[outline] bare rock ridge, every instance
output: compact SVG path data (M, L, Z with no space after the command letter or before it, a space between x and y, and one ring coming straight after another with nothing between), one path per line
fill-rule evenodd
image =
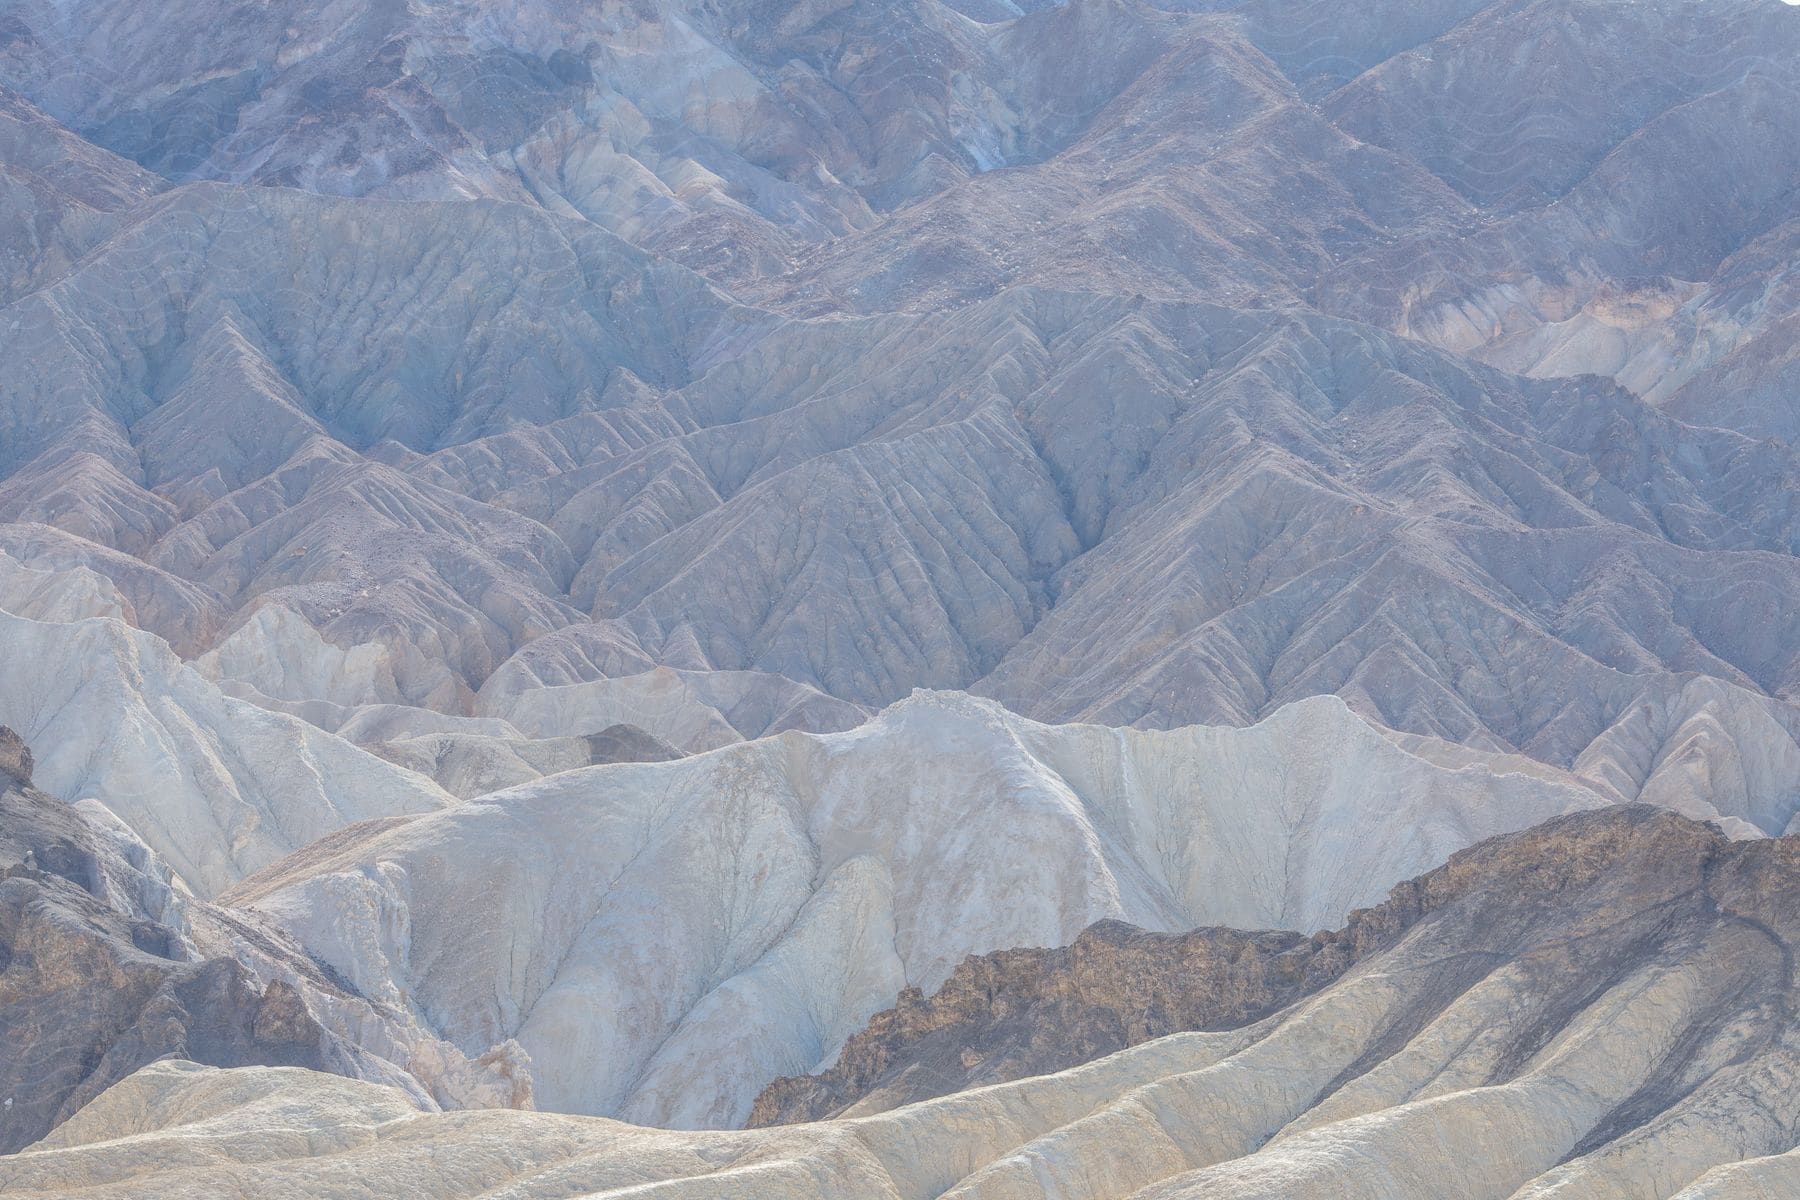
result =
M1713 912L1717 900L1704 882L1721 873L1741 887L1730 861L1767 856L1751 893L1761 905L1783 906L1779 882L1800 869L1791 838L1759 853L1691 842L1687 827L1631 809L1604 819L1566 818L1460 852L1443 869L1397 886L1385 904L1352 913L1344 929L1312 935L1204 929L1185 934L1155 934L1110 921L1091 927L1067 948L1007 950L967 959L930 998L914 987L849 1041L828 1071L776 1081L758 1097L748 1123L752 1127L868 1114L971 1088L1059 1071L1168 1033L1242 1026L1327 986L1365 960L1405 961L1405 954L1384 957L1403 938L1467 947L1485 976L1501 963L1531 963L1533 985L1570 989L1568 1000L1534 999L1552 1013L1643 957L1694 938L1696 926L1744 921L1787 946L1793 917L1779 931L1762 929L1759 917ZM1765 1038L1782 1041L1798 995L1785 966L1770 978L1746 978L1739 1002L1769 1014ZM1634 895L1663 852L1671 852L1674 881L1700 881L1694 892L1672 895L1663 886ZM1588 914L1640 914L1589 938L1578 933ZM1644 1122L1671 1096L1637 1096L1635 1112L1614 1114L1613 1121ZM1471 983L1446 961L1444 987L1459 992ZM1423 1016L1406 1018L1414 1033L1430 1022Z
M23 789L31 787L34 762L32 753L22 738L10 728L0 724L0 773L12 786Z
M1800 1044L1795 1033L1800 731L1800 4L1755 0L442 0L429 3L5 0L0 13L0 1143L5 1194L829 1198L1603 1200L1800 1193Z
M663 738L634 725L619 723L585 736L508 737L485 733L414 733L406 737L364 743L374 755L422 774L458 798L469 799L545 776L593 765L626 762L658 762L683 757L683 751Z
M1149 1040L1180 1031L1236 1028L1260 1018L1334 980L1366 953L1381 948L1419 915L1385 907L1354 912L1342 933L1246 932L1218 927L1163 935L1111 920L1091 925L1068 947L1011 949L967 958L929 999L917 986L905 989L894 1008L878 1014L846 1044L831 1067L818 1074L778 1079L758 1096L745 1125L752 1128L880 1111L978 1086L1060 1071Z
M226 1196L247 1186L305 1186L309 1195L361 1199L402 1185L452 1200L494 1191L535 1198L656 1194L671 1200L881 1198L1172 1200L1177 1197L1426 1200L1449 1193L1483 1200L1787 1195L1800 1179L1800 1112L1792 956L1800 925L1791 898L1800 883L1800 853L1793 838L1738 841L1667 811L1630 805L1574 814L1461 851L1360 917L1380 943L1341 975L1271 1016L1239 1029L1158 1037L1087 1064L846 1119L747 1131L676 1132L525 1112L471 1113L453 1122L415 1113L396 1092L317 1074L157 1064L118 1085L29 1152L0 1161L0 1188L28 1197L81 1188L95 1197Z
M649 762L668 761L682 756L682 752L665 740L635 726L627 724L615 724L586 737L590 765L627 762Z
M172 867L188 889L203 896L353 820L426 810L453 802L451 796L417 773L395 767L302 720L226 695L157 638L114 617L56 613L48 621L16 616L0 604L0 717L35 747L34 779L47 793L101 804ZM51 572L21 571L42 578Z
M576 737L624 718L664 670L690 685L650 731L689 751L790 728L841 730L918 687L977 690L1038 719L1155 726L1253 721L1298 698L1330 692L1389 726L1630 778L1672 758L1731 788L1745 763L1793 758L1797 677L1793 419L1796 197L1800 22L1779 0L1377 4L1346 14L1321 0L1035 4L712 2L444 4L338 22L295 0L225 23L194 2L145 20L125 0L82 0L83 21L37 0L8 10L0 157L22 231L0 322L0 548L166 642L232 695L342 729L376 706L518 723L546 716L535 684L598 685L555 697ZM464 743L443 778L460 798L538 774L530 755ZM1696 680L1721 684L1729 717L1689 707ZM1771 784L1751 779L1766 832L1786 826ZM36 582L32 617L74 597Z

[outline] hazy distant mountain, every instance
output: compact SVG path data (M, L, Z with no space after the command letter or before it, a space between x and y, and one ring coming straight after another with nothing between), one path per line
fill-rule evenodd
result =
M1637 706L1679 710L1690 675L1713 676L1793 727L1793 452L1706 428L1785 436L1793 123L1773 120L1800 56L1786 6L1577 3L1334 13L1304 4L1187 12L1087 1L1025 14L861 5L381 10L346 22L304 5L222 25L194 7L144 19L101 5L78 27L33 4L15 6L5 74L20 151L5 156L50 231L22 250L0 343L16 368L0 404L0 510L20 555L81 564L140 594L138 619L226 683L283 705L400 703L486 716L525 649L566 684L674 670L761 672L822 694L792 720L834 729L918 686L981 689L1034 716L1151 724L1254 719L1293 697L1334 691L1384 723L1571 763ZM1539 375L1608 371L1637 397L1589 379L1525 384L1305 310L1305 302ZM639 171L654 219L570 201L576 161L612 187ZM726 263L709 250L767 244L767 261Z

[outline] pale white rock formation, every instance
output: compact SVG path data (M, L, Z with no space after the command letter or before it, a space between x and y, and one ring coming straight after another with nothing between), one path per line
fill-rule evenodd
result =
M210 897L246 874L357 820L435 810L454 800L432 783L301 721L224 695L156 638L114 619L94 618L71 622L35 621L0 611L0 720L39 748L38 785L70 800L95 799L123 821L197 893Z
M0 610L32 620L54 622L68 622L91 618L129 619L130 606L110 579L85 567L56 570L26 562L0 551Z
M72 805L33 786L34 756L11 729L0 728L0 957L0 1092L10 1101L0 1113L0 1150L11 1152L33 1141L139 1065L173 1055L218 1064L298 1065L399 1087L423 1108L531 1105L529 1062L516 1043L506 1042L473 1060L428 1032L404 1010L375 1004L345 988L289 937L255 914L221 908L193 895L161 857L100 803L89 798Z
M197 653L215 633L222 606L221 598L206 588L178 578L139 559L49 525L19 522L0 525L0 546L15 565L36 573L25 576L9 565L3 572L9 579L0 608L39 620L67 620L90 616L116 616L163 639L186 659Z
M1791 834L1800 816L1800 726L1790 708L1761 695L1708 678L1694 678L1670 694L1647 696L1624 711L1576 760L1572 773L1620 797L1672 808L1700 820L1715 820L1742 836Z
M256 609L249 619L193 663L194 668L208 677L252 690L271 699L348 706L403 702L403 694L395 679L392 648L374 642L340 648L326 641L312 624L282 604L266 604ZM453 671L436 663L437 680L420 680L425 694L456 695ZM429 669L410 672L416 680L429 673Z
M470 799L552 774L604 763L662 761L682 757L681 749L635 725L616 723L586 736L529 739L453 733L426 734L407 738L365 743L367 750L426 776L460 799Z
M967 695L919 693L856 730L834 735L784 734L673 762L594 767L553 776L361 837L353 833L273 866L228 895L279 921L369 998L409 1009L470 1056L513 1037L532 1055L537 1101L543 1108L620 1115L651 1124L730 1125L771 1077L815 1069L904 983L935 987L966 954L1019 945L1059 945L1106 916L1165 931L1214 924L1319 929L1471 841L1609 799L1542 764L1433 761L1326 697L1300 703L1249 729L1197 727L1167 732L1041 726Z
M1800 1149L1783 1154L1764 1157L1718 1166L1674 1196L1671 1200L1783 1200L1800 1190Z
M513 739L453 734L428 734L415 737L366 744L364 748L382 758L425 776L457 798L467 800L549 775L594 765L586 738Z

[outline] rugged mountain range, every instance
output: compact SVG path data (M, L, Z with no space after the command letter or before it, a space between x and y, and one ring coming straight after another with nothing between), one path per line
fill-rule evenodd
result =
M1782 433L1795 146L1784 112L1800 39L1783 4L1376 5L1357 17L1290 3L1194 12L1085 0L1012 17L932 5L543 5L338 14L294 4L220 27L197 5L152 20L97 2L79 23L32 3L12 6L4 63L15 201L31 219L0 341L15 371L0 409L0 512L13 554L98 571L129 597L135 620L250 698L500 716L528 682L612 681L658 669L762 673L789 725L840 729L918 686L973 688L1038 718L1155 725L1257 719L1292 698L1332 691L1386 724L1573 764L1603 731L1647 706L1673 739L1693 674L1780 701L1791 693L1795 458ZM1534 384L1396 339L1389 330L1547 378Z
M880 1013L844 1046L828 1070L776 1080L759 1095L745 1124L750 1128L879 1111L975 1087L1063 1070L1149 1040L1184 1031L1242 1026L1285 1006L1333 979L1393 931L1378 920L1346 929L1347 936L1205 927L1184 933L1155 933L1109 919L1089 927L1068 946L1015 948L967 958L929 999L917 986L904 989L895 1008Z
M1800 1132L1788 1107L1790 830L1800 830L1800 275L1800 9L1777 0L517 0L397 4L0 0L0 713L0 859L1 1141L1 1188L184 1193L328 1177L345 1193L569 1195L639 1184L657 1194L1085 1195L1414 1195L1476 1175L1494 1196L1778 1195ZM752 1118L856 1118L764 1133L659 1133L600 1120L717 1130ZM577 1116L436 1112L533 1105ZM456 1146L440 1169L407 1148Z

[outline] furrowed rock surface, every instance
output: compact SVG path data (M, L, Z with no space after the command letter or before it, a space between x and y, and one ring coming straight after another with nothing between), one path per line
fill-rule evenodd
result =
M513 209L441 212L445 272L486 296L525 242L544 238L546 262L512 316L451 306L400 318L367 303L373 344L422 323L462 346L478 320L494 341L483 363L518 357L510 378L541 378L542 413L453 354L402 386L377 367L325 355L344 305L302 296L303 314L265 308L249 354L286 367L257 375L231 412L141 400L144 381L172 379L109 314L140 261L193 312L265 302L247 263L266 261L268 227L305 246L351 237L342 203L260 192L243 214L182 223L179 253L93 256L16 329L58 332L18 349L42 371L20 385L60 427L19 431L9 444L42 446L0 483L0 515L112 548L69 563L113 581L120 613L177 641L209 679L282 705L407 705L506 719L531 736L577 736L650 709L655 733L689 750L788 728L842 730L918 686L975 689L1037 718L1155 726L1256 720L1288 701L1331 692L1382 724L1571 766L1635 707L1669 708L1702 675L1767 710L1767 728L1794 731L1796 563L1795 454L1783 445L1667 419L1611 384L1519 380L1342 320L1019 289L948 314L787 323L726 306L690 276L649 277L675 294L624 324L608 289L647 266L632 250ZM223 492L175 505L180 480L140 474L165 421L170 446L206 446L277 401L310 431L269 463L205 466L184 449L179 472L221 473ZM611 396L574 380L612 378L608 346L663 384ZM378 288L407 296L417 284L377 255ZM584 364L543 362L544 345L583 345ZM134 316L159 345L173 309ZM94 382L71 407L49 399L80 377ZM69 488L74 460L112 480ZM534 314L549 304L561 332L544 340ZM573 445L515 431L545 420ZM99 347L77 334L97 322L119 336ZM451 380L453 405L423 379Z
M1791 14L1778 4L1722 6L1695 23L1697 11L1679 5L1590 3L1515 11L1489 5L1424 45L1381 63L1331 95L1323 106L1337 128L1419 162L1490 216L1479 231L1423 231L1326 275L1314 299L1511 369L1544 375L1605 374L1690 420L1792 439L1791 407L1780 400L1793 372L1784 332L1795 317L1791 247L1794 235L1791 180L1800 161L1800 140L1784 117L1800 87ZM1682 174L1698 161L1729 181L1730 200L1703 190L1682 199L1648 181ZM1547 37L1578 52L1568 57L1531 51Z
M975 1087L1055 1072L1173 1032L1241 1027L1328 983L1415 917L1383 910L1375 920L1356 912L1343 935L1203 929L1181 934L1157 934L1112 920L1091 925L1068 947L1013 949L967 958L929 1000L917 986L905 990L894 1008L877 1014L866 1028L848 1041L831 1067L819 1074L778 1079L758 1097L745 1125L758 1127L865 1114Z
M1733 689L1716 738L1670 740L1649 756L1702 755L1713 778L1792 754L1796 584L1790 393L1796 94L1800 20L1778 1L1335 6L1307 0L1214 4L693 3L444 5L344 18L290 2L226 23L192 3L148 19L120 0L84 0L82 21L36 0L8 11L5 150L32 223L0 320L0 356L19 365L0 397L0 544L111 579L125 619L160 635L220 684L280 705L399 705L504 718L539 685L597 684L566 737L627 719L652 671L678 671L692 693L655 733L690 750L788 728L840 730L918 686L978 690L1036 718L1156 726L1257 720L1296 698L1331 692L1384 724L1556 763L1617 759L1616 725L1685 706L1696 675ZM1734 716L1760 704L1772 745L1735 743ZM1755 784L1768 832L1792 815Z
M62 272L113 232L130 209L167 185L149 172L78 137L39 110L10 88L0 83L0 239L0 304Z
M1792 892L1800 865L1791 839L1734 842L1674 814L1635 805L1573 815L1463 851L1358 919L1392 934L1338 979L1275 1016L1239 1030L1163 1037L1081 1066L852 1119L752 1131L699 1133L644 1129L593 1118L524 1113L419 1114L396 1092L314 1073L158 1064L127 1079L27 1153L0 1161L0 1185L19 1195L228 1197L248 1187L303 1187L310 1196L361 1198L407 1191L443 1196L573 1196L982 1198L1359 1197L1424 1200L1451 1192L1481 1200L1782 1195L1796 1138Z
M531 738L573 737L580 728L617 723L640 724L653 736L691 752L795 729L817 732L837 732L857 726L871 715L865 706L848 703L772 672L656 669L594 678L581 666L558 661L556 674L545 670L545 659L561 638L554 634L531 647L533 661L528 668L510 663L484 687L475 706L482 715L504 719Z
M584 737L509 739L457 733L431 734L371 743L366 747L376 755L424 775L460 799L469 799L541 777L597 764L666 761L682 757L682 751L667 742L632 725L616 724Z
M9 879L20 925L187 1015L116 1042L120 1070L156 1049L234 1062L250 996L293 995L330 1067L405 1095L311 1077L156 1069L121 1086L255 1156L315 1104L339 1116L282 1144L368 1149L325 1173L354 1192L396 1162L418 1109L528 1103L686 1126L740 1122L774 1077L819 1070L906 986L931 993L968 954L1064 946L1097 919L1145 926L1144 951L1290 935L1184 933L1217 922L1305 935L1468 843L1573 811L1640 801L1761 838L1800 828L1800 7L1779 0L11 0L0 10L0 718L27 736L38 761L0 739L0 781L33 777L71 801L33 852L101 865ZM1240 960L1215 998L1253 1030L1142 1042L1119 1057L870 1120L719 1141L520 1116L468 1118L467 1175L385 1179L392 1190L502 1188L517 1145L612 1140L592 1190L626 1185L807 1194L1424 1194L1458 1170L1498 1197L1778 1187L1791 1151L1780 851L1647 837L1682 894L1558 890L1568 881L1507 859L1513 884L1583 932L1564 952L1496 882L1356 955ZM920 1045L883 1043L841 1101L873 1107L948 1087L1067 1064L962 1002ZM1201 1009L1128 1017L1097 992L1019 1009L1095 1054L1182 1024L1212 1024ZM1583 880L1589 834L1534 844L1546 863ZM170 930L181 961L126 947L139 920ZM31 1104L41 1125L116 1076ZM217 1052L188 1035L215 1001ZM56 1048L102 1047L86 1016Z
M1094 921L1111 917L1163 932L1213 924L1321 929L1379 898L1391 884L1481 837L1608 801L1599 793L1531 760L1476 755L1440 764L1325 697L1289 707L1249 730L1199 727L1167 732L1041 726L964 695L919 693L854 732L824 736L790 733L671 762L570 771L360 836L351 830L274 865L225 896L278 922L370 999L403 1007L473 1058L510 1037L530 1053L539 1105L689 1127L739 1124L770 1079L827 1066L845 1040L908 984L935 990L966 955L1019 945L1065 945Z
M366 1003L338 987L289 940L193 899L146 848L91 804L72 806L30 786L28 753L10 729L0 729L0 951L0 1092L8 1099L0 1123L0 1152L21 1149L146 1062L173 1057L217 1065L291 1065L391 1083L403 1080L424 1105L436 1106L424 1084L359 1046L339 1017L364 1008L364 1035L381 1023ZM338 1008L323 1026L310 1009Z
M529 1073L521 1054L503 1053L476 1064L424 1033L401 1013L372 1005L322 968L289 938L251 916L217 908L191 895L154 853L93 800L74 806L31 785L31 754L14 732L0 725L0 1096L0 1154L35 1141L107 1088L148 1062L173 1057L222 1067L243 1065L298 1066L402 1087L422 1107L530 1104Z
M113 619L95 618L70 622L34 621L0 612L0 717L40 750L34 771L39 785L67 798L96 800L123 821L197 893L211 896L237 879L345 825L363 819L428 811L452 802L449 795L419 775L392 766L309 724L225 696L156 638Z

